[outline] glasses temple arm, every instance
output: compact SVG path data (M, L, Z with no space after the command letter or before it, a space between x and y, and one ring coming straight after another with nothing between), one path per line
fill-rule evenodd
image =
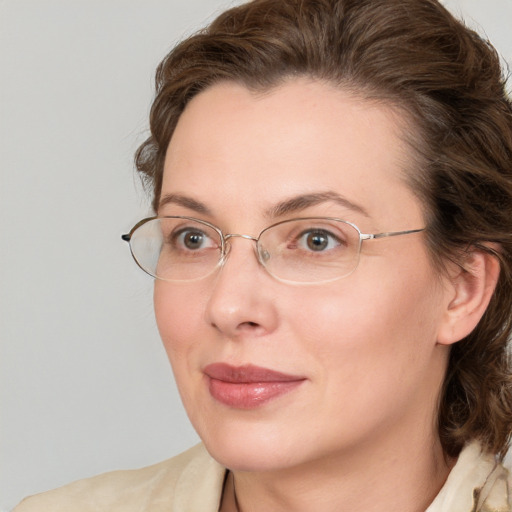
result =
M360 238L361 236L361 240L366 240L382 238L409 234L425 231L426 228L420 228L422 229L417 229L401 231L393 232L388 232L373 234L367 234L361 233Z

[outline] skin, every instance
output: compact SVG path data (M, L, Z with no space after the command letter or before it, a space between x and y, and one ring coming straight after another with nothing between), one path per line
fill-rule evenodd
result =
M156 280L154 295L157 324L190 420L214 458L233 471L239 504L242 511L383 510L424 511L442 486L454 461L444 458L435 427L436 407L451 345L473 326L459 323L472 312L477 322L481 310L468 304L475 291L491 289L455 274L450 278L441 277L429 260L422 233L364 242L358 267L350 276L329 283L301 286L279 282L268 274L254 256L254 242L239 238L232 239L230 256L222 269L200 281L176 284ZM192 99L182 115L169 146L165 163L162 198L171 194L185 196L202 205L170 200L160 207L158 215L188 215L207 220L229 233L259 234L266 226L287 218L311 216L337 216L355 223L365 233L413 229L425 226L421 204L402 178L412 165L409 150L400 137L407 125L397 112L383 105L360 99L324 83L295 79L261 95L233 83L216 84ZM253 410L242 410L226 406L211 397L202 368L218 361L234 365L251 364L305 377L303 385ZM365 210L329 201L277 216L268 212L279 203L306 193L334 191ZM234 510L232 480L226 486L223 510Z

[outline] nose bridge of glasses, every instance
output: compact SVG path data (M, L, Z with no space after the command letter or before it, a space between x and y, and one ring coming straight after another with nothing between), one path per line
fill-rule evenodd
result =
M233 238L241 238L247 240L253 241L256 245L254 247L255 254L260 264L263 264L266 260L265 254L260 254L260 250L258 242L259 242L259 238L245 234L241 234L234 233L230 234L227 234L223 236L224 241L225 245L224 257L223 258L224 262L228 255L231 251L231 245L230 240Z
M224 240L226 241L232 238L238 237L257 242L258 240L259 239L250 235L244 234L227 234L225 235L224 236Z

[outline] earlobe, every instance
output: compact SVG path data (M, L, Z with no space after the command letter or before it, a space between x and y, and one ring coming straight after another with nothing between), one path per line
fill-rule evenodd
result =
M437 340L439 344L450 345L463 339L473 331L485 312L491 299L497 284L500 270L499 260L496 256L483 250L475 249L469 253L463 264L463 268L458 266L449 279L448 296Z

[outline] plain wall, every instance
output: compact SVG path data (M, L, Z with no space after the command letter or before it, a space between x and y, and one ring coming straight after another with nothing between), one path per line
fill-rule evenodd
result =
M152 309L152 281L135 266L120 235L151 210L133 172L132 154L145 137L155 66L176 41L205 23L213 14L233 2L217 0L0 0L0 434L0 511L7 511L26 495L52 488L79 478L114 469L140 467L169 457L198 441L182 409L165 355L155 328ZM507 21L512 19L512 0L446 0L448 6L485 32L508 61L512 61L512 36Z

